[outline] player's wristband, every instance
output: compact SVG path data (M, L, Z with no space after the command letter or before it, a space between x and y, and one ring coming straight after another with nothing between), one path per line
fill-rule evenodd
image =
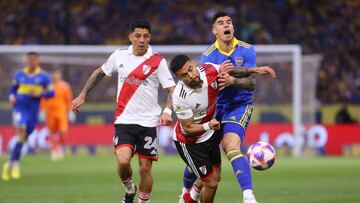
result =
M210 122L207 122L203 124L203 128L206 132L207 131L211 129L209 123Z
M170 115L171 117L172 113L172 110L170 108L166 107L163 111L163 113L166 113Z

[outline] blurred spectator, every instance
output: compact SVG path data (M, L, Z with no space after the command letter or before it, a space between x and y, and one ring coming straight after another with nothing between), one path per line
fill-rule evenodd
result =
M356 122L351 116L348 109L348 102L344 100L341 105L341 107L339 111L337 112L336 117L335 119L337 124L352 123L356 123Z

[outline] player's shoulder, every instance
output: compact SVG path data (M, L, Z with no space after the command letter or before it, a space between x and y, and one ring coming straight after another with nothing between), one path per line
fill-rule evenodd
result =
M238 47L242 48L249 49L253 48L253 45L250 44L240 40L236 40L237 46Z
M188 88L182 83L184 82L179 81L176 86L173 94L175 98L179 99L180 100L185 100L187 95L188 95Z
M128 49L126 48L122 48L124 47L120 48L119 48L113 51L111 55L122 55L128 53Z
M216 73L216 75L219 71L219 66L220 65L209 62L204 62L206 63L202 63L201 66L202 70L205 71L209 72L210 73ZM200 67L199 69L198 67L199 71L201 71Z
M216 49L215 43L214 43L208 47L203 54L203 56L207 56L206 57L210 56L210 54L212 54Z

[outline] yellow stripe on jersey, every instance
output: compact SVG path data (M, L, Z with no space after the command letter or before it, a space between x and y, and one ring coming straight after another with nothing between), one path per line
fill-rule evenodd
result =
M239 40L238 43L238 45L243 47L247 48L247 49L251 47L251 45L245 42Z
M20 84L17 90L17 93L20 94L28 94L32 93L39 94L43 93L44 90L43 86L39 85L29 84Z
M216 48L215 44L213 44L203 53L205 56L209 56Z

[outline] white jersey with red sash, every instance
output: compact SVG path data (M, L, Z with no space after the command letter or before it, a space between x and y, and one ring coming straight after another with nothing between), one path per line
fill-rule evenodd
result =
M200 78L203 82L202 88L197 89L193 89L188 86L181 81L180 80L175 88L173 96L173 101L174 109L179 119L188 119L192 117L194 118L194 123L201 124L205 123L209 121L215 117L216 105L217 96L219 92L217 82L217 76L219 72L219 65L214 64L210 63L202 64L203 65L197 67L198 72L199 70ZM215 130L210 130L195 136L188 136L183 133L179 120L175 125L173 139L185 144L206 142L213 134Z
M117 100L115 112L115 124L137 124L146 127L153 127L157 126L162 110L158 102L158 91L160 82L164 89L176 85L167 65L166 61L159 53L153 53L152 49L150 45L145 55L141 56L135 56L132 52L132 45L127 49L118 49L114 51L104 64L101 67L103 71L106 75L111 76L113 72L118 72L118 79Z

